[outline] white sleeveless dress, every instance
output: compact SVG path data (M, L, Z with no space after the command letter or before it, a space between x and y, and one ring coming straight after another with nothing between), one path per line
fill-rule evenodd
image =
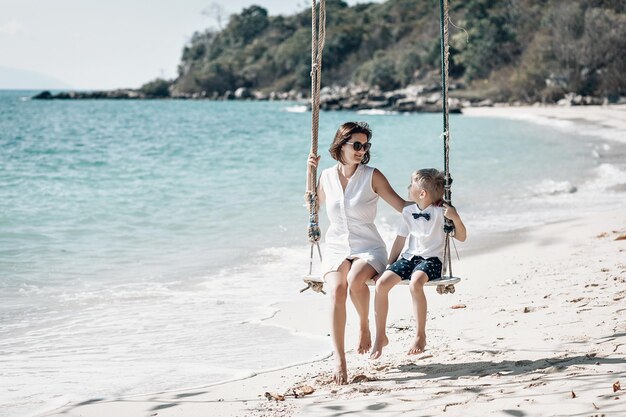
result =
M363 259L379 273L384 271L387 261L387 253L385 244L374 223L377 211L377 204L379 197L373 190L372 183L374 168L360 164L354 174L349 180L344 193L340 182L338 170L339 164L324 170L320 177L320 183L325 194L325 205L330 224L325 236L323 248L322 276L337 270L343 260L358 258Z

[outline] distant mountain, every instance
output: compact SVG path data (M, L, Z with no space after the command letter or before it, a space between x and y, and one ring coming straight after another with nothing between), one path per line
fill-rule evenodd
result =
M0 89L40 90L41 89L71 89L70 85L62 81L46 75L34 71L5 67L0 66Z

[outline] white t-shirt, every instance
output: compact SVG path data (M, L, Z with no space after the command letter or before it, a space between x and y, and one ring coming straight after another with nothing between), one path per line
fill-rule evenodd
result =
M403 258L410 259L414 256L419 256L425 258L438 257L442 262L445 242L445 233L443 229L445 220L443 213L444 208L431 205L422 210L415 203L404 207L402 214L402 218L398 228L397 235L405 237L409 236L409 243L407 249L402 255Z

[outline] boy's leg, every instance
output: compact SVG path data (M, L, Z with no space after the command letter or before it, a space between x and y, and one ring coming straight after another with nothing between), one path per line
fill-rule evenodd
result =
M388 343L388 339L386 335L386 322L388 314L388 295L390 290L401 281L401 277L395 273L387 269L377 281L376 285L375 304L376 338L370 356L371 359L378 359L382 354L382 350Z
M376 270L363 259L354 259L347 276L348 288L351 299L359 316L360 322L360 328L359 343L357 347L357 353L362 354L369 352L371 345L371 335L369 327L369 314L370 292L366 282L376 274Z
M330 295L331 307L331 333L336 361L336 368L333 377L334 382L341 385L347 384L347 367L345 353L345 337L346 315L346 303L348 287L347 280L347 276L350 266L350 262L345 259L336 272L329 273L325 275L325 281Z
M407 354L417 354L423 352L426 344L426 334L425 330L427 311L427 301L424 292L424 286L428 280L428 275L419 269L412 274L410 283L409 285L412 298L414 315L416 322L416 337L414 342Z

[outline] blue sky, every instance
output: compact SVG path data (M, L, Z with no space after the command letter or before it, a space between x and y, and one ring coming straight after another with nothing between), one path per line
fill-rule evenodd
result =
M121 87L138 87L145 82L157 77L174 78L183 46L194 32L215 25L217 20L201 12L216 3L224 10L227 16L253 4L257 4L267 8L270 14L292 14L310 6L310 0L233 0L227 1L191 0L0 0L0 88L48 88L109 89ZM368 2L361 0L346 0L350 4Z

